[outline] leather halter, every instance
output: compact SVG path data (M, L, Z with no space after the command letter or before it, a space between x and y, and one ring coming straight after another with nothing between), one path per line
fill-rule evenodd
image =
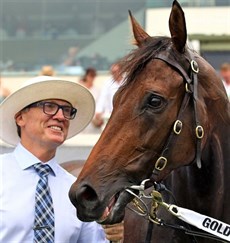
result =
M183 112L187 106L188 103L191 98L193 99L193 103L195 124L196 146L196 155L195 160L198 168L201 168L201 140L204 135L204 128L200 125L197 108L198 91L197 93L198 86L198 82L197 75L199 71L198 65L194 57L192 52L188 53L188 57L184 56L184 62L177 62L171 57L175 55L175 50L172 50L171 46L166 52L157 54L153 59L159 59L165 62L174 68L180 73L183 78L185 85L185 94L179 111L177 117L176 121L174 123L173 128L170 134L162 151L161 156L156 160L155 167L153 171L153 175L158 175L160 171L164 169L167 164L168 158L167 160L167 156L169 149L170 145L172 145L172 141L176 138L174 137L180 134L183 126L181 119ZM189 70L186 70L184 66L189 64Z

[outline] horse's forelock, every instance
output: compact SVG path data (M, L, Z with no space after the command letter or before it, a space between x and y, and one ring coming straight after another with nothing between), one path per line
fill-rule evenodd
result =
M135 81L137 76L146 66L153 57L160 52L166 50L167 47L170 43L171 38L165 37L155 37L150 41L149 41L144 45L136 49L135 49L121 60L122 65L122 70L121 72L125 74L126 80L124 84L125 85L129 85L130 83Z

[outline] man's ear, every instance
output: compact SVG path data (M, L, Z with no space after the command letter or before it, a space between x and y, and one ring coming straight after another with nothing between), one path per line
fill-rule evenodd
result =
M20 111L16 113L14 117L16 124L21 127L24 123L23 114L23 113L24 112Z

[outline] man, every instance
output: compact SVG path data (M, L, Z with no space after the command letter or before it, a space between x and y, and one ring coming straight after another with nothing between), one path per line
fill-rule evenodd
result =
M96 85L95 86L95 81L97 74L97 72L95 68L90 67L86 69L84 75L80 78L79 83L88 89L92 94L95 100L95 102L97 102L99 95L100 91ZM87 134L91 133L92 134L98 134L102 131L101 130L99 127L95 127L92 121L84 130L82 133Z
M90 92L82 86L76 83L59 79L60 78L42 76L34 78L23 87L10 95L0 106L0 137L3 141L17 147L12 153L0 155L0 173L1 177L0 194L0 242L8 242L65 243L73 242L90 243L101 243L107 242L106 237L110 240L116 241L121 239L123 235L123 224L105 227L105 231L100 225L95 222L85 223L76 218L76 210L70 202L68 196L69 188L76 179L66 171L57 163L55 155L57 149L65 140L74 136L86 127L91 120L94 114L94 100Z

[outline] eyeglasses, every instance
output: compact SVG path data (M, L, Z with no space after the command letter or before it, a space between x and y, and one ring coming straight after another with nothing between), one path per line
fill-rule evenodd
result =
M74 119L77 112L77 109L71 106L65 105L60 105L52 102L44 101L38 101L40 102L36 102L31 104L26 108L35 107L41 107L43 108L43 112L48 115L52 115L52 116L56 115L60 108L62 110L63 114L66 119L70 120Z

